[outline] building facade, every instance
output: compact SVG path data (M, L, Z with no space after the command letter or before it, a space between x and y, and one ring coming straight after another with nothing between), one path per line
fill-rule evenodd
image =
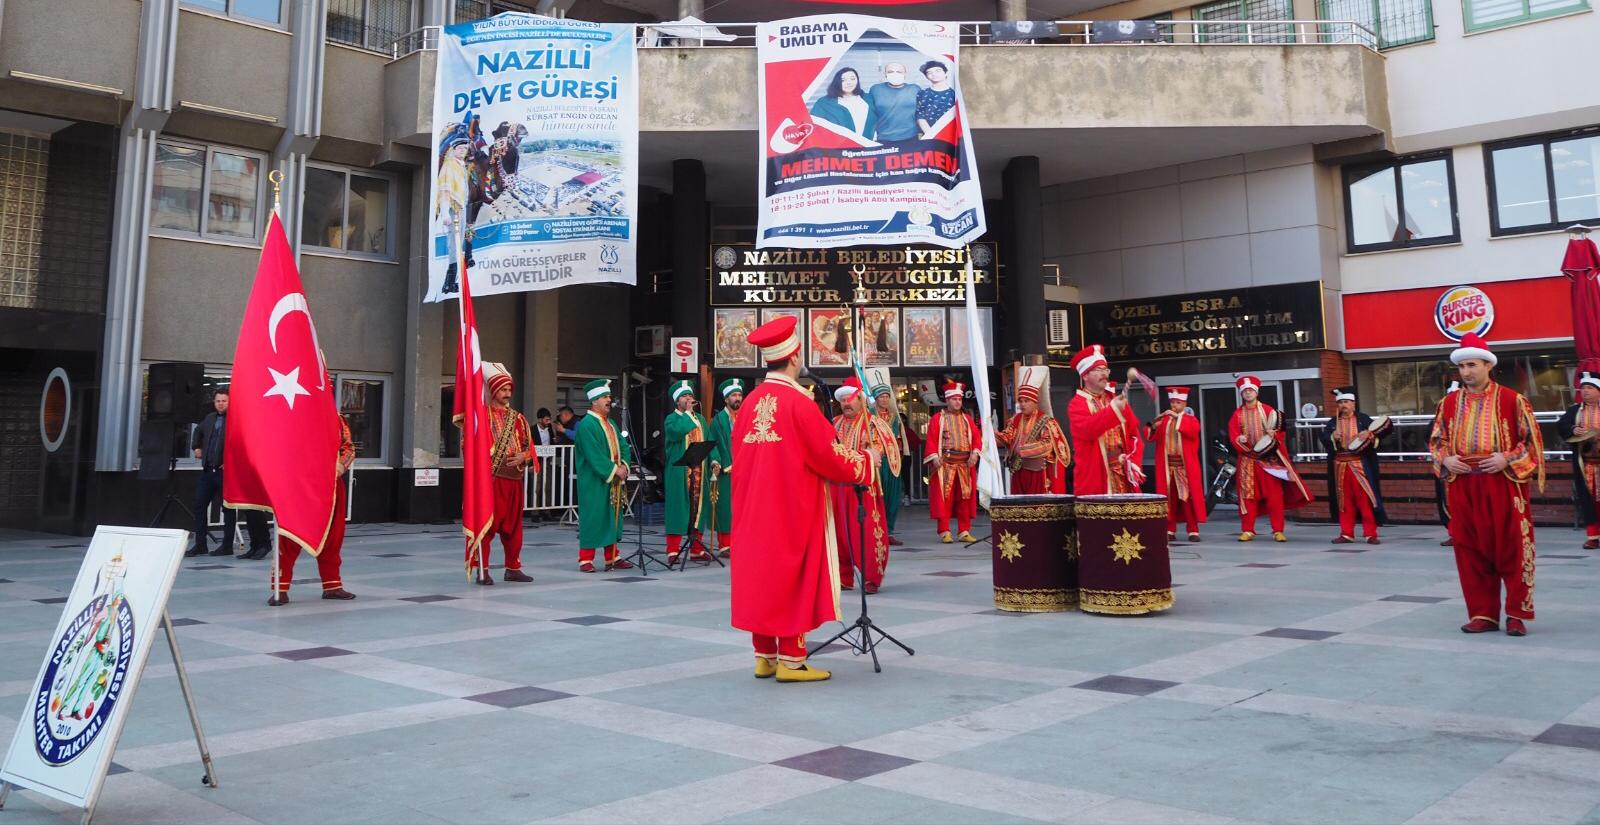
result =
M1502 348L1501 377L1550 412L1570 403L1573 354L1559 268L1567 224L1600 220L1600 95L1575 82L1585 47L1600 31L1586 0L1229 0L1213 3L977 0L905 6L694 0L15 0L0 5L0 457L0 525L73 532L150 519L167 488L137 475L150 364L202 363L202 389L226 384L241 313L274 201L295 247L323 347L357 443L354 519L429 521L453 516L459 448L448 420L453 382L455 307L421 302L433 85L438 26L511 9L641 25L641 191L637 287L595 286L482 298L477 305L485 356L512 369L521 409L584 407L578 387L595 376L616 378L648 447L670 370L660 343L672 335L700 338L703 386L728 375L757 376L737 332L778 312L800 312L813 336L807 359L825 375L835 369L841 295L812 292L770 300L729 273L779 272L787 263L755 251L757 81L752 22L840 10L963 22L962 76L991 232L973 251L993 362L1060 358L1090 340L1164 381L1198 387L1207 435L1226 423L1237 373L1259 374L1271 400L1302 418L1323 414L1328 387L1355 382L1370 413L1429 413L1446 385L1449 317L1476 324L1493 307L1488 337ZM936 286L966 262L892 249L860 251L880 274L875 314L860 332L915 416L939 379L966 372L952 299ZM732 42L670 38L647 24L693 14L736 36ZM998 42L988 20L1061 20L1055 40ZM821 260L834 293L853 286L854 259ZM1092 21L1150 21L1130 43ZM180 459L175 489L185 499L193 474ZM418 486L417 471L437 469L439 486ZM1055 391L1071 391L1070 370L1056 371Z

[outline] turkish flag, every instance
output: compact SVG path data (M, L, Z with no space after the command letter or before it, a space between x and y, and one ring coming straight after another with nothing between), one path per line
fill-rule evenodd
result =
M296 542L315 556L321 553L334 517L341 431L333 387L325 367L303 287L277 211L273 212L235 352L225 444L224 501L225 507L273 510L279 534Z
M464 257L459 262L461 270L459 301L460 321L453 406L453 421L462 431L463 482L462 495L462 525L467 538L466 563L469 572L475 567L486 572L487 550L482 544L492 527L494 503L491 465L492 437L485 394L483 364L470 288L470 280Z

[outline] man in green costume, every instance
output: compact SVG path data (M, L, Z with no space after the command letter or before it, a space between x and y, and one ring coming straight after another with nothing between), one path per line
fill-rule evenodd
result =
M612 403L610 382L604 378L587 383L584 389L592 406L577 426L575 443L576 489L579 525L579 570L585 573L595 573L596 548L605 547L605 570L633 568L633 564L620 558L618 543L621 537L626 498L625 485L631 461L631 449L626 439L620 436L608 417Z
M684 467L677 464L691 444L710 440L710 429L704 418L693 410L697 403L692 385L688 380L681 380L671 386L670 394L676 408L667 415L662 429L665 453L664 482L666 489L666 524L668 565L677 562L685 535L690 536L691 559L705 561L711 558L701 539L700 531L710 521L711 479L720 469L720 464L710 457L711 467Z
M894 402L893 393L888 383L874 383L872 390L876 403L876 413L894 435L896 448L901 452L902 459L899 463L903 468L908 462L909 451L900 416ZM889 456L885 455L880 461L879 474L884 500L886 520L889 532L888 542L891 546L903 544L893 534L903 497L902 478L891 469Z
M713 418L711 427L712 437L716 445L712 455L713 466L721 470L715 474L714 502L711 511L713 517L710 527L716 534L720 553L724 556L731 556L732 488L730 473L733 469L731 433L743 398L743 381L737 378L729 378L719 384L718 393L724 398L724 407Z

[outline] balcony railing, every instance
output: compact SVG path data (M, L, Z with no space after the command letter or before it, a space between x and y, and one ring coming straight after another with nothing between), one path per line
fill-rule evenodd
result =
M1432 461L1427 442L1434 419L1434 415L1395 415L1390 417L1394 429L1380 441L1379 458L1400 461ZM1328 417L1296 420L1293 435L1293 454L1297 460L1310 461L1326 460L1327 456L1319 437ZM1555 425L1563 413L1552 411L1534 413L1545 442L1545 456L1548 461L1570 461L1571 451L1565 448L1566 442L1556 436Z
M1155 20L1155 39L1136 41L1098 42L1093 21L1056 21L1059 36L1045 40L995 40L988 22L950 22L959 29L959 41L962 45L1110 47L1191 45L1216 46L1262 45L1318 46L1355 45L1376 51L1379 39L1370 29L1358 22L1333 20ZM640 48L711 48L718 47L755 48L758 23L709 23L701 27L657 23L636 25L636 38ZM416 51L437 48L439 27L427 27L410 32L390 43L388 50L395 59Z

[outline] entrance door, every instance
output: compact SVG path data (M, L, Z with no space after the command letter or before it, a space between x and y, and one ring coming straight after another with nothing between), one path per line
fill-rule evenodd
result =
M1202 435L1201 460L1205 468L1204 479L1208 490L1218 468L1222 462L1232 455L1228 429L1232 415L1240 402L1235 385L1230 384L1216 385L1203 385L1199 388L1200 398L1196 411L1200 418ZM1259 393L1259 400L1282 412L1281 399L1281 382L1265 381Z

